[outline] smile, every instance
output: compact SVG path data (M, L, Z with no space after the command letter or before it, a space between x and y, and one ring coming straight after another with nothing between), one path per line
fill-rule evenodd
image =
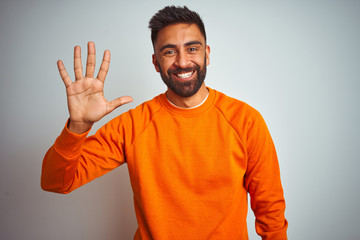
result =
M175 76L181 79L185 79L191 77L193 75L195 71L191 71L191 72L180 73L178 74L174 74Z

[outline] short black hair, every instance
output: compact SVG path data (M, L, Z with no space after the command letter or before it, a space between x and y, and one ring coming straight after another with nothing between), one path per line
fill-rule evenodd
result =
M195 12L188 9L186 6L182 7L168 6L158 11L154 16L153 16L149 22L149 27L151 30L151 37L153 46L157 38L158 32L163 28L169 25L180 23L184 23L195 24L197 25L201 33L204 37L206 43L206 34L204 24L198 13Z

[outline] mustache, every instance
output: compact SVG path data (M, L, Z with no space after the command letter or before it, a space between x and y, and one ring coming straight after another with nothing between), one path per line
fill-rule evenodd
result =
M192 67L184 68L168 69L167 73L170 75L171 74L179 74L187 72L197 71L200 70L200 66L196 66Z

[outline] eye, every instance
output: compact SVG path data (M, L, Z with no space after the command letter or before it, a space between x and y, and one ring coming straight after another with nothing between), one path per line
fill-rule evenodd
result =
M164 55L170 56L168 55L174 55L175 53L175 51L173 50L166 50L165 52L164 50Z
M195 47L191 47L190 49L189 47L189 52L197 51L198 49Z

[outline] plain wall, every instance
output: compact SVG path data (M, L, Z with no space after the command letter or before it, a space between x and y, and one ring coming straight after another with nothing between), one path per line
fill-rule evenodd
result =
M207 85L250 104L261 112L267 123L277 148L287 208L286 215L289 222L288 239L360 239L360 188L359 183L360 149L360 100L360 1L342 0L273 1L269 0L249 1L111 1L34 1L1 0L0 5L0 137L0 239L8 240L69 239L132 239L137 226L132 201L132 193L125 165L67 195L44 192L39 188L42 158L64 126L68 116L65 89L57 71L56 60L62 59L72 77L73 47L80 44L86 57L86 41L95 41L98 67L105 49L111 49L112 59L105 86L105 95L109 100L124 95L133 95L134 102L115 111L95 125L93 132L109 120L166 90L165 86L151 63L152 47L147 23L155 12L168 4L185 5L201 14L205 23L211 52L211 60L206 81ZM249 211L248 223L250 239L260 239L255 233L253 212Z

